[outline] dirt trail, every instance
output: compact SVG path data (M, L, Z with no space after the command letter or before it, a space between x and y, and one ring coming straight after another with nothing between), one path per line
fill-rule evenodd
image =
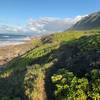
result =
M47 100L46 95L45 88L44 83L45 85L44 80L39 80L38 82L39 94L40 92L39 96L39 100Z

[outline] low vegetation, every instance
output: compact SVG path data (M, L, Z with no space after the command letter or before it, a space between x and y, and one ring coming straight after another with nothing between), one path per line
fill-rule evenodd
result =
M6 69L2 72L0 74L0 100L88 100L99 100L100 98L100 68L99 70L100 64L100 31L98 30L86 31L85 32L81 31L73 31L58 33L53 34L49 36L45 36L40 39L40 41L33 41L33 45L35 43L36 47L35 48L16 58L9 62Z

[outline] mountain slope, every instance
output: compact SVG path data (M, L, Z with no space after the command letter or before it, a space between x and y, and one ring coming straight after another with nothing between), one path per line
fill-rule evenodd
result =
M100 28L100 12L95 12L97 13L93 13L83 18L79 21L72 27L71 26L70 30L84 30L95 29Z

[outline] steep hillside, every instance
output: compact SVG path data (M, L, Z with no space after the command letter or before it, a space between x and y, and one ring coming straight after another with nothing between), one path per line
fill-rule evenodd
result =
M72 27L71 26L70 30L83 30L96 29L100 28L100 12L95 12L97 13L93 13L85 17L79 21Z
M16 58L9 62L7 67L4 71L0 73L0 100L74 100L72 99L79 100L88 100L86 99L93 100L100 99L100 47L100 33L99 29L94 31L89 31L83 32L73 31L60 33L56 33L49 36L41 37L43 38L39 41L35 42L36 47L35 48Z

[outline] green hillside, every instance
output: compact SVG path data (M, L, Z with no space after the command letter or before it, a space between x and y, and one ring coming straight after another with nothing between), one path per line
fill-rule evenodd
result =
M33 49L27 52L23 55L16 58L9 62L6 69L2 72L0 74L0 100L99 100L100 98L100 30L94 30L90 31L71 31L67 32L57 33L47 36L42 37L40 41L32 41L35 42L35 49Z
M97 13L93 13L83 18L75 24L75 25L70 28L70 30L85 30L96 29L100 28L100 12L95 12Z

